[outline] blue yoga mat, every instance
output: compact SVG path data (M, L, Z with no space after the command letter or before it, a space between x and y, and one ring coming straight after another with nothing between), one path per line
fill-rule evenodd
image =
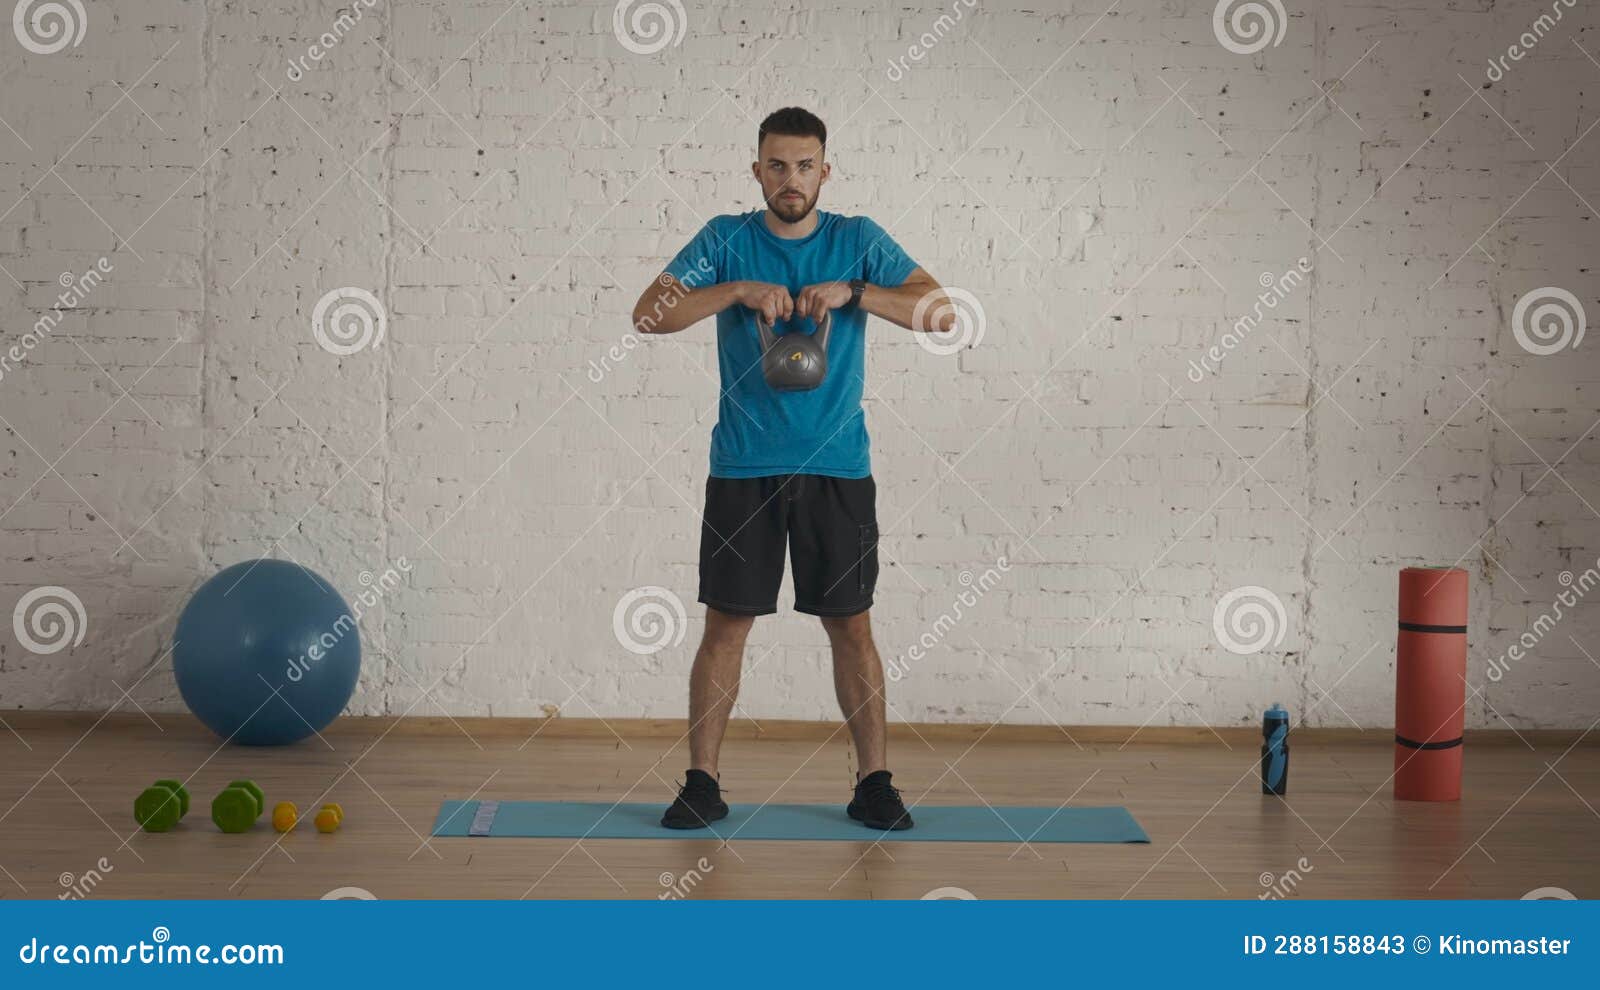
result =
M444 801L431 832L435 836L644 839L726 838L764 840L994 842L998 843L1149 842L1149 837L1124 807L1050 807L918 806L912 809L914 828L897 831L872 830L848 818L842 805L731 804L729 816L706 829L670 830L659 824L665 804L514 801Z

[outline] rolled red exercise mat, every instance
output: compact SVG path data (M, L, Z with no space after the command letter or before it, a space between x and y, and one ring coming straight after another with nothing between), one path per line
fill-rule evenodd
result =
M1461 789L1467 653L1468 573L1458 568L1408 567L1400 571L1399 588L1395 709L1395 752L1394 797L1399 800L1434 801L1459 801Z

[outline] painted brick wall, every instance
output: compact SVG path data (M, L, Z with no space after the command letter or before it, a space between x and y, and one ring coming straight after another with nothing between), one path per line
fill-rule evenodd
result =
M1580 599L1600 557L1600 342L1534 317L1541 299L1596 320L1600 17L1587 2L1213 4L1106 0L681 4L251 3L87 2L64 36L34 30L0 39L0 314L9 355L0 366L0 598L8 611L42 586L68 589L87 617L63 642L25 624L0 630L0 708L180 707L166 650L186 594L222 565L267 554L300 560L355 594L392 568L403 580L361 619L367 653L354 713L680 716L703 608L694 602L699 515L718 385L711 322L670 337L635 338L627 316L641 288L708 217L757 204L748 168L759 118L785 104L809 106L831 125L826 210L871 214L944 284L963 290L963 349L943 355L881 320L872 324L866 401L884 538L875 630L891 675L892 718L954 722L1244 724L1279 699L1312 725L1392 725L1394 596L1400 565L1458 563L1473 580L1470 726L1588 727L1600 696L1599 591L1551 616L1561 592ZM786 612L756 624L738 715L834 717L825 635L813 619ZM348 286L371 292L386 321L365 340L312 324L319 299ZM685 607L656 643L661 587ZM1236 589L1248 589L1237 629L1216 608Z

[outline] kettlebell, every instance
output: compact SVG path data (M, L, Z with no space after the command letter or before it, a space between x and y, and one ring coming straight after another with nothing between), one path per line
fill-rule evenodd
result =
M812 333L793 331L780 335L774 334L772 324L768 323L762 313L757 311L757 322L762 344L762 370L767 383L776 391L805 391L815 389L822 383L827 371L827 349L831 325L831 311L827 312Z

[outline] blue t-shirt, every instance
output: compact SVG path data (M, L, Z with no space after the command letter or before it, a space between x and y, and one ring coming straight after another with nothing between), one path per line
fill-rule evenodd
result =
M778 392L762 377L760 340L754 311L736 303L716 316L722 395L710 446L710 474L715 477L742 478L803 473L858 479L870 474L869 440L862 405L866 311L858 307L834 310L828 348L828 371L821 386L806 392ZM859 278L882 287L898 287L918 266L878 224L864 216L845 216L818 210L818 226L806 238L782 239L767 229L762 209L743 214L715 216L672 260L664 270L691 289L730 281L753 280L786 286L794 296L806 285ZM813 332L810 319L779 320L774 332Z

